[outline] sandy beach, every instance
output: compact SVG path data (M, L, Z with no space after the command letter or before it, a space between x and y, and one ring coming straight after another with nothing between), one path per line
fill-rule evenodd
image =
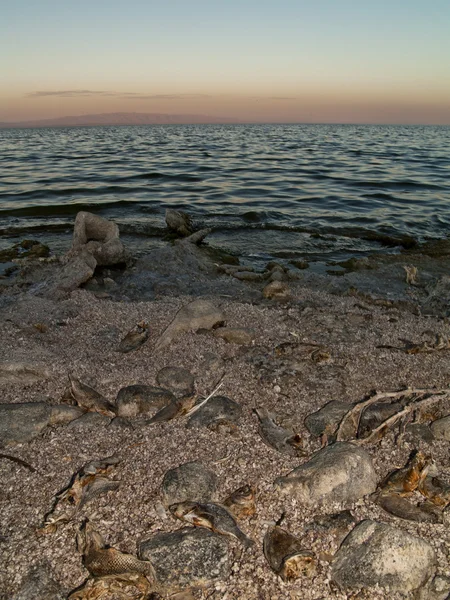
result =
M165 423L145 424L144 414L115 427L110 418L48 426L35 439L0 450L30 464L34 471L7 459L0 459L1 484L0 501L0 599L27 598L17 594L32 569L44 565L63 594L68 594L88 577L74 539L83 519L87 517L111 546L136 555L139 543L161 532L173 532L182 526L161 506L161 483L167 470L195 460L218 474L217 500L223 499L238 487L248 483L256 488L256 515L239 523L242 529L256 544L244 552L236 540L229 539L229 576L210 582L206 588L192 587L193 598L230 599L298 599L401 598L399 594L381 588L358 592L339 588L330 579L330 565L343 537L309 526L317 517L349 509L357 522L368 519L388 524L428 541L436 556L435 574L448 583L450 547L447 510L441 523L416 523L388 514L368 496L346 505L305 506L293 496L279 495L273 482L307 461L321 446L322 440L308 433L304 419L330 401L359 402L374 390L381 392L408 388L447 389L450 382L449 350L405 353L405 340L419 344L438 335L450 338L449 320L438 315L424 316L412 293L410 303L372 301L370 296L331 293L306 285L300 279L289 282L290 298L283 302L263 298L260 284L238 282L250 294L239 299L228 276L221 274L204 297L224 313L227 328L244 329L251 339L248 343L229 343L207 330L183 332L164 349L155 349L156 341L181 308L196 299L192 296L159 294L153 301L116 301L106 294L79 288L60 301L3 286L0 326L2 363L38 366L36 378L12 379L1 372L1 403L44 402L55 406L63 402L70 372L114 403L119 389L134 384L156 385L156 375L165 366L183 367L193 373L198 398L207 397L223 376L220 394L240 403L243 414L235 429L188 428L186 416ZM87 462L116 454L120 459L114 478L120 481L119 489L95 498L71 521L44 536L37 533L56 495ZM414 449L430 454L442 480L450 481L449 441L427 438L411 430L392 427L381 440L364 445L373 462L378 482L395 469L403 466ZM271 570L263 554L263 537L284 511L283 527L301 538L305 550L310 550L318 560L315 575L286 583ZM285 456L262 441L254 408L267 408L303 439L302 456ZM120 339L141 320L149 323L149 339L137 350L124 354L117 351ZM449 399L442 401L425 424L449 413ZM284 343L292 354L285 356L280 349ZM232 294L223 293L229 284Z

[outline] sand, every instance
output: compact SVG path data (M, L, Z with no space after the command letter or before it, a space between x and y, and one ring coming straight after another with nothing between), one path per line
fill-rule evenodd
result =
M239 544L232 543L233 561L231 578L195 592L195 598L225 599L354 599L354 594L337 590L330 581L329 560L338 547L332 536L304 531L305 525L322 511L303 507L291 499L279 499L273 488L273 481L308 459L280 455L262 442L253 408L261 405L281 415L304 439L308 457L320 447L320 441L308 435L303 418L331 400L358 401L372 390L398 390L405 386L447 388L450 384L449 351L411 355L378 345L402 346L402 339L419 342L438 333L450 336L449 322L435 317L425 317L393 307L377 306L357 298L334 295L302 287L301 283L292 286L293 300L283 306L273 302L243 303L228 297L211 295L207 298L224 310L228 326L253 329L255 340L251 346L233 345L209 335L186 333L161 352L154 353L154 342L180 307L194 298L167 296L155 301L126 303L97 298L92 292L77 289L67 301L56 304L41 298L25 295L3 309L0 321L0 360L43 361L50 370L51 378L29 385L0 383L1 403L39 401L60 402L71 371L113 401L121 387L137 383L155 385L155 374L164 366L183 366L195 374L198 392L205 395L213 390L202 365L211 353L225 359L225 376L220 393L242 404L244 414L236 436L203 429L187 429L185 419L149 426L140 419L132 420L133 429L101 428L79 431L63 426L48 428L40 438L3 450L30 463L36 470L35 474L8 460L0 460L0 599L12 599L32 566L48 561L55 580L69 591L82 583L88 574L76 549L75 536L81 520L61 526L55 534L39 536L35 533L57 492L66 486L73 474L88 461L117 453L121 460L115 477L122 482L119 490L93 500L83 510L110 544L124 551L135 553L138 542L159 531L174 531L181 525L159 509L161 480L168 469L195 459L217 472L220 498L247 482L257 487L257 516L241 523L244 531L257 542L251 550L242 554ZM283 510L287 512L284 526L304 540L304 546L320 558L316 577L285 584L270 570L262 551L262 540L269 524L278 519ZM411 523L389 515L367 498L350 507L357 520L370 518L386 522L428 540L437 554L439 575L450 576L450 532L448 525ZM380 443L368 446L380 481L390 470L403 465L417 444L389 433ZM282 365L273 358L273 347L288 340L326 346L332 359L322 363L313 362L307 352L297 362L296 373L283 372ZM150 322L150 339L139 350L124 355L116 351L119 339L141 319ZM433 457L443 479L450 480L449 442L435 441L423 446ZM395 594L374 590L356 596L367 599L396 598ZM448 405L442 407L442 414L450 413Z

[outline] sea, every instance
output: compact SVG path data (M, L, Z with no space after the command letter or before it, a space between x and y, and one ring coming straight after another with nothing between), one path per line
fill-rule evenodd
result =
M168 242L164 216L166 207L184 211L192 217L197 228L212 227L206 243L249 262L305 260L318 270L331 263L375 253L395 253L431 240L450 237L450 126L380 126L366 125L242 124L234 125L162 125L0 129L0 250L26 238L47 243L55 254L69 249L76 212L84 209L118 222L123 240L138 257Z

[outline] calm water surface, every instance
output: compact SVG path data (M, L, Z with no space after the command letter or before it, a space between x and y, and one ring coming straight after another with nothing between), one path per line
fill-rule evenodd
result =
M4 247L25 237L45 240L57 251L67 247L75 214L79 210L89 210L117 221L126 240L137 251L144 252L159 244L164 233L164 211L166 207L183 209L191 214L199 226L214 227L209 243L246 257L255 259L304 257L314 261L338 259L375 251L394 251L413 239L444 238L450 235L450 127L313 125L169 125L147 126L0 130L0 246Z

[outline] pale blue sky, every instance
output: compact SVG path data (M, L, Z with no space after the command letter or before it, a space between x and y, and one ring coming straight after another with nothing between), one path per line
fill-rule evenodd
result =
M441 0L361 2L320 0L313 2L286 0L271 1L235 0L216 2L211 0L151 2L100 0L61 1L0 0L0 119L59 115L123 109L144 112L162 112L163 96L173 95L166 112L205 112L226 115L224 110L237 117L240 109L244 119L255 99L265 103L263 112L301 116L304 107L323 104L324 120L329 120L333 104L340 106L363 103L370 112L375 105L399 109L403 101L406 111L415 106L420 117L428 111L450 120L450 2ZM92 94L87 97L27 96L34 92L81 91L116 93L106 98ZM124 92L135 96L118 98Z

